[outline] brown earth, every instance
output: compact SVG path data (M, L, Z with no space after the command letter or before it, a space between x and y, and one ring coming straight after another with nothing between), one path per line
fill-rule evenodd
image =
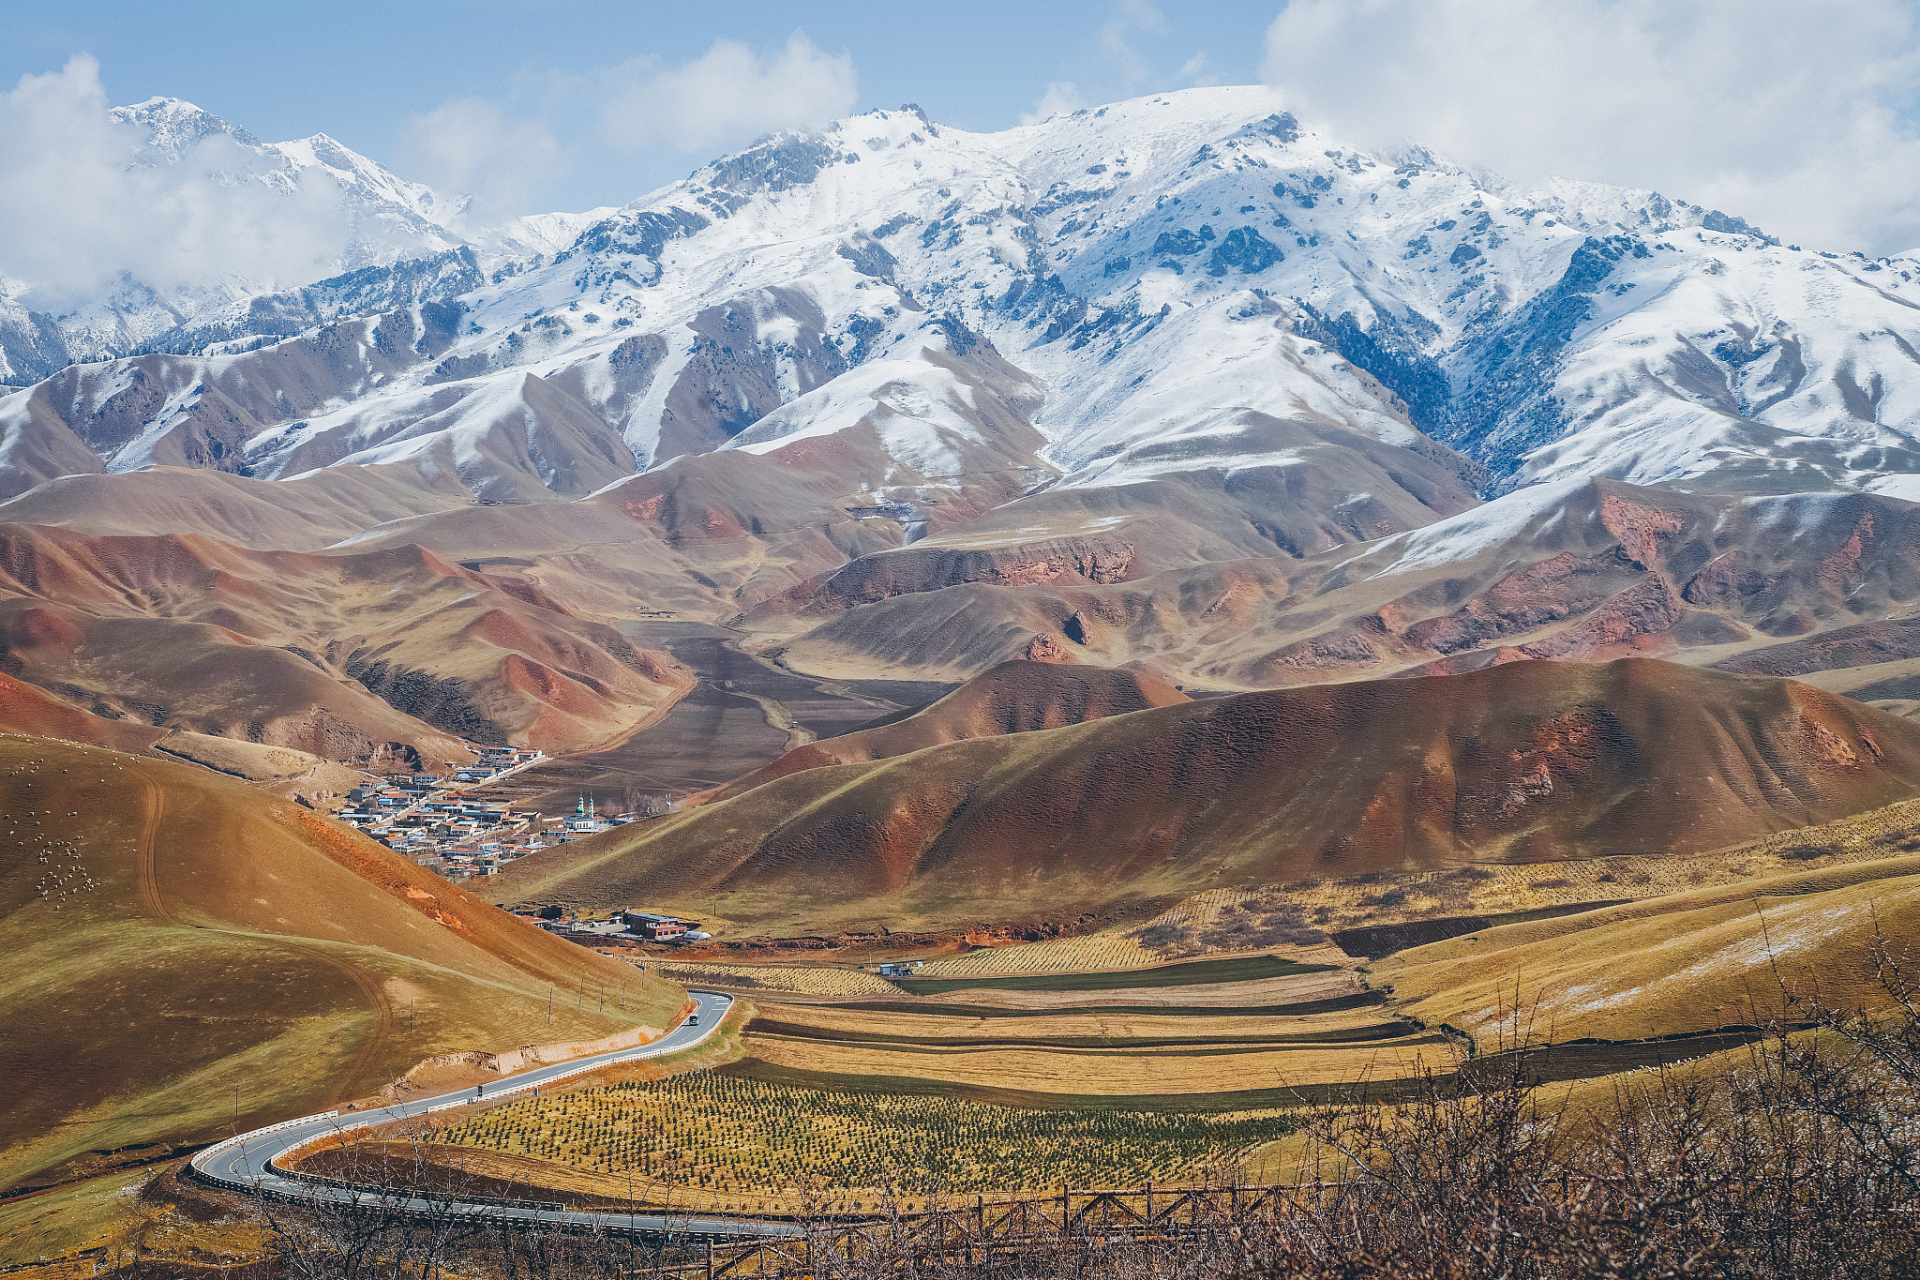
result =
M0 944L10 961L0 972L0 1066L14 1086L10 1104L0 1111L0 1188L54 1182L120 1148L198 1142L370 1095L421 1060L456 1051L502 1052L533 1043L592 1039L672 1020L685 994L657 979L640 990L632 968L538 930L328 819L198 767L30 737L0 736Z
M37 687L0 672L0 731L109 747L138 755L166 734L165 730L122 719L111 719L89 713Z
M61 526L91 535L197 534L252 549L317 551L383 523L471 504L472 496L450 477L428 481L410 467L340 465L284 481L259 480L214 470L159 466L126 473L71 475L48 481L0 505L0 522Z
M710 799L725 799L785 775L820 767L892 758L945 742L1047 729L1189 701L1185 694L1160 681L1136 672L1018 660L1000 664L913 715L793 749L772 763L716 790Z
M511 865L492 890L503 899L607 907L641 900L766 931L874 924L914 930L1166 904L1210 887L1491 862L1535 862L1630 853L1687 853L1883 805L1920 792L1920 727L1793 681L1732 676L1643 659L1601 664L1522 662L1455 677L1326 685L1190 702L1055 729L945 743L889 760L811 768L700 808L536 854Z
M1600 660L1657 655L1705 665L1754 654L1754 673L1794 674L1911 651L1910 622L1861 622L1906 614L1920 597L1920 507L1870 494L1819 494L1754 500L1596 481L1570 490L1499 536L1463 532L1429 555L1422 540L1446 525L1355 546L1279 546L1254 555L1226 537L1200 543L1180 532L1195 496L1161 484L1159 511L1130 510L1116 497L1115 516L1083 547L1132 548L1118 577L1078 571L1064 522L1036 534L1024 508L1051 493L993 513L1008 528L996 535L989 520L948 537L870 559L872 564L915 556L924 568L917 582L897 564L881 579L874 568L851 564L817 583L803 608L757 607L743 622L798 668L829 676L964 677L1039 646L1081 662L1146 669L1173 683L1245 689L1405 674L1451 674L1522 659ZM948 570L961 546L982 569L961 575ZM1007 567L1030 563L1048 570L1009 582ZM877 582L886 591L846 592L838 584ZM1766 652L1803 636L1798 648Z
M471 759L462 739L565 750L620 736L668 706L686 683L667 658L633 646L607 624L579 616L520 580L492 578L413 546L341 555L250 551L200 536L94 537L46 526L0 525L0 670L102 717L228 737L364 764L394 755L429 764Z

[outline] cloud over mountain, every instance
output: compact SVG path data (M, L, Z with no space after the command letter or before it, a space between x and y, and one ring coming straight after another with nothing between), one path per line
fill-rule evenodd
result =
M49 307L98 289L127 271L156 289L212 280L300 283L328 274L349 237L349 219L338 185L321 170L304 171L278 191L252 181L273 166L229 132L184 138L172 158L149 153L147 129L111 118L95 59L80 54L58 72L28 77L0 97L0 170L9 176L0 187L0 223L10 230L0 241L0 275L35 288L38 305Z
M1366 146L1419 142L1464 163L1483 165L1525 182L1558 175L1658 189L1714 207L1739 209L1779 235L1828 248L1892 253L1920 241L1920 138L1911 111L1920 90L1920 35L1912 6L1895 0L1831 2L1684 0L1292 0L1268 30L1264 75L1300 110L1325 119Z

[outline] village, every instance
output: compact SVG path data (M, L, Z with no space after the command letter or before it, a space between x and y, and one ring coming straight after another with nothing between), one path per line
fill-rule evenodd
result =
M516 808L511 802L489 798L485 791L519 771L548 759L542 752L501 747L479 747L480 760L446 774L398 773L372 777L346 794L346 807L332 815L454 883L496 874L503 865L532 852L581 839L637 819L635 814L602 815L592 797L582 794L571 814L556 819L529 808Z

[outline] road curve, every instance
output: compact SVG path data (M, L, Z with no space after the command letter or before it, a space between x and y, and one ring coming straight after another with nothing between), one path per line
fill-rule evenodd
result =
M691 991L700 1025L680 1024L660 1039L634 1048L608 1052L507 1077L497 1083L344 1116L333 1111L284 1122L227 1139L200 1152L190 1161L192 1175L219 1187L297 1201L319 1197L341 1204L379 1204L389 1211L404 1207L437 1217L467 1216L477 1221L525 1227L540 1225L565 1229L593 1229L711 1239L800 1235L803 1229L791 1223L725 1217L565 1210L555 1205L497 1201L456 1201L382 1193L339 1180L288 1171L275 1162L288 1151L327 1135L371 1127L497 1097L516 1094L617 1063L658 1056L691 1047L715 1033L731 1007L732 997L717 992Z

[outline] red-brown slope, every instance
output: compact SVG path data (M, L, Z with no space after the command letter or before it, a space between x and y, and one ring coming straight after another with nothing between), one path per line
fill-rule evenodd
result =
M1836 640L1828 657L1806 647L1757 657L1751 673L1784 675L1898 656L1911 637L1858 635L1860 620L1894 617L1920 594L1920 505L1873 493L1751 497L1681 492L1595 479L1582 485L1543 486L1406 534L1295 559L1274 556L1182 565L1158 527L1127 521L1082 538L1074 555L1027 535L1034 553L969 532L965 552L975 569L908 579L905 568L953 563L960 552L924 542L853 562L817 585L801 612L777 615L770 604L747 616L763 645L778 637L796 668L840 675L870 664L925 678L961 678L1037 645L1106 667L1140 664L1211 687L1259 688L1404 674L1455 674L1519 658L1584 661L1697 654L1703 664L1789 639ZM1088 573L1094 544L1131 549L1121 574Z
M301 749L361 763L394 753L436 762L468 758L458 738L568 750L618 737L671 701L682 684L664 660L635 648L608 625L579 617L524 580L492 578L409 544L338 555L248 550L197 535L92 537L64 528L0 524L0 670L101 714Z
M900 720L795 748L770 764L715 791L710 799L718 800L741 794L773 779L814 768L892 758L945 742L1050 729L1145 709L1186 703L1188 696L1163 682L1135 671L1017 660L1000 664L914 714Z
M618 903L630 897L711 909L738 921L918 920L949 923L1027 917L1184 895L1207 887L1492 860L1524 861L1698 850L1863 810L1920 792L1920 727L1796 682L1730 676L1640 658L1598 665L1524 661L1459 676L1302 687L1164 707L1052 730L948 743L891 760L806 770L698 810L522 860L492 890L503 899Z
M104 746L134 754L143 753L167 731L124 720L108 719L79 708L44 691L0 672L0 732L19 734Z

